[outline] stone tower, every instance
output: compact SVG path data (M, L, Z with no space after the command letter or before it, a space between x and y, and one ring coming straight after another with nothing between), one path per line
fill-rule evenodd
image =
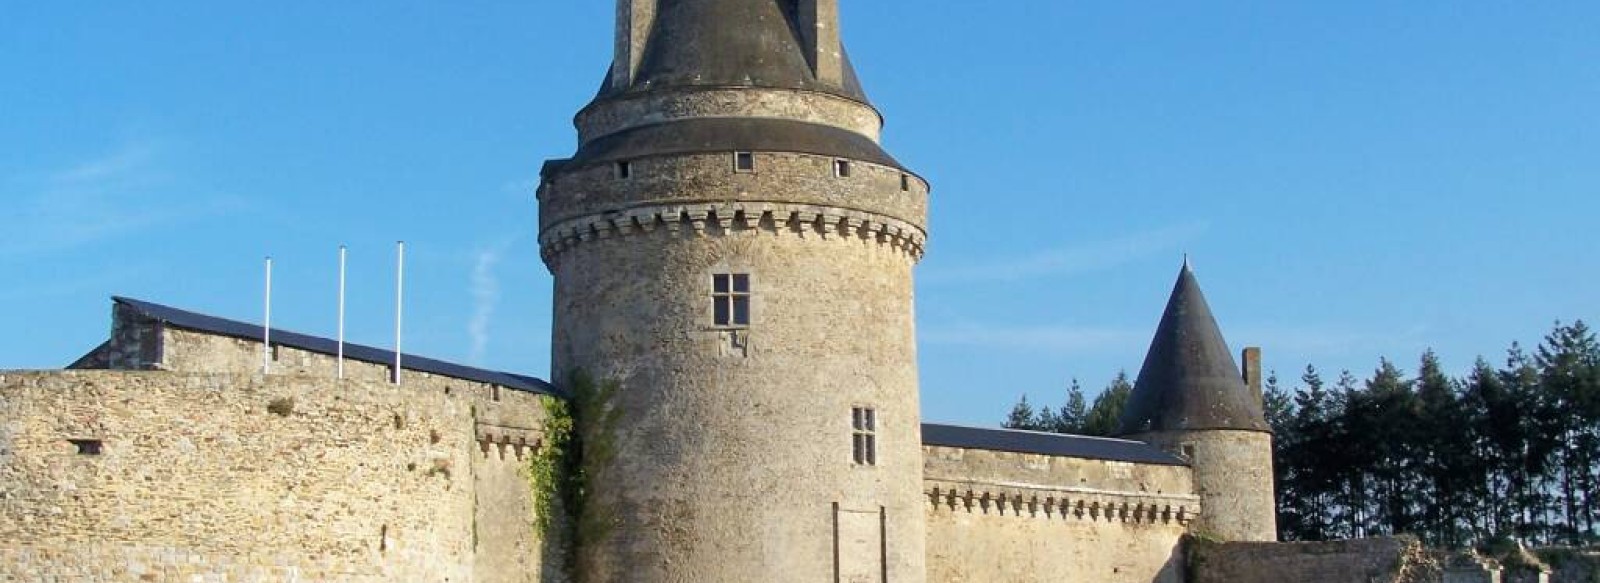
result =
M1190 458L1203 512L1192 530L1230 541L1276 541L1272 459L1272 436L1259 398L1247 387L1188 263L1182 268L1121 419L1120 435L1159 446Z
M602 513L579 562L593 582L924 581L924 529L911 271L923 252L928 185L879 147L880 115L867 100L840 42L837 0L618 0L615 60L597 97L575 116L580 145L573 157L546 163L539 194L541 256L554 276L553 377L561 382L577 371L621 384L608 404L620 417L603 439L615 456L600 460L589 502Z

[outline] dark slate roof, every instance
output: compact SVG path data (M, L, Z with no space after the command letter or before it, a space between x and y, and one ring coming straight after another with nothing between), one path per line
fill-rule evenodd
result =
M1119 439L1029 431L979 428L951 425L925 423L921 425L923 445L977 449L1161 465L1189 465L1184 459L1143 442Z
M577 164L630 159L650 155L744 151L793 152L852 159L899 168L904 168L869 137L840 128L792 120L762 118L698 118L641 126L595 139L582 146L570 163Z
M817 81L804 53L797 25L796 0L658 0L654 24L632 88L603 88L601 98L616 93L656 89L702 86L742 86L812 90L832 93L863 102L868 101L848 58L844 56L842 88Z
M1121 419L1118 434L1127 435L1150 431L1221 429L1269 431L1261 406L1247 387L1191 269L1186 263L1179 275Z
M179 328L248 340L261 341L263 337L262 326L183 310L159 304L123 297L114 296L112 300L145 316ZM476 368L402 353L402 366L407 370L423 372L470 381L492 384L512 389L556 396L565 396L562 392L548 383L535 377ZM275 328L270 332L273 344L334 356L338 349L336 340L292 332ZM345 356L352 360L384 365L394 363L394 351L345 342Z

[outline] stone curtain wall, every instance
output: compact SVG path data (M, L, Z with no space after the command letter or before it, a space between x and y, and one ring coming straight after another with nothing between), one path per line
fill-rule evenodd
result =
M924 448L928 527L928 580L943 583L1120 583L1182 583L1183 558L1180 545L1186 526L1200 511L1189 468L931 446Z
M540 581L546 563L533 522L526 472L529 448L517 444L540 426L542 410L535 395L505 390L496 402L484 387L458 386L450 395L431 387L305 377L151 372L71 371L67 372L0 372L0 580L125 581L257 580L366 581ZM81 454L71 439L100 439L100 455Z
M1394 537L1311 543L1271 543L1245 542L1223 543L1191 539L1189 551L1190 583L1348 583L1431 583L1443 580L1440 564L1428 557L1417 540L1409 537Z

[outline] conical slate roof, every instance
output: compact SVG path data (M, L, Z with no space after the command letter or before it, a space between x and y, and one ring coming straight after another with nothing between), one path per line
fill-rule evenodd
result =
M605 87L600 97L623 92L692 86L738 86L812 90L836 94L862 102L868 101L847 56L843 60L843 85L836 86L818 81L807 60L797 25L796 0L658 0L656 18L632 87Z
M1186 263L1180 273L1121 419L1119 436L1154 431L1222 429L1269 431L1261 406L1248 389L1192 271Z

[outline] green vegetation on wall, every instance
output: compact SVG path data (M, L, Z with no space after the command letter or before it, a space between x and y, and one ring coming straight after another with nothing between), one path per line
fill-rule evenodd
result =
M545 541L556 540L566 543L569 564L576 559L576 554L609 536L617 522L612 506L592 503L589 497L591 484L603 479L603 473L615 457L615 430L621 412L613 406L612 400L620 385L615 379L597 383L588 375L580 371L572 375L569 382L570 401L547 396L541 399L546 412L545 433L539 449L530 462L530 480L534 496L535 524L539 534Z

